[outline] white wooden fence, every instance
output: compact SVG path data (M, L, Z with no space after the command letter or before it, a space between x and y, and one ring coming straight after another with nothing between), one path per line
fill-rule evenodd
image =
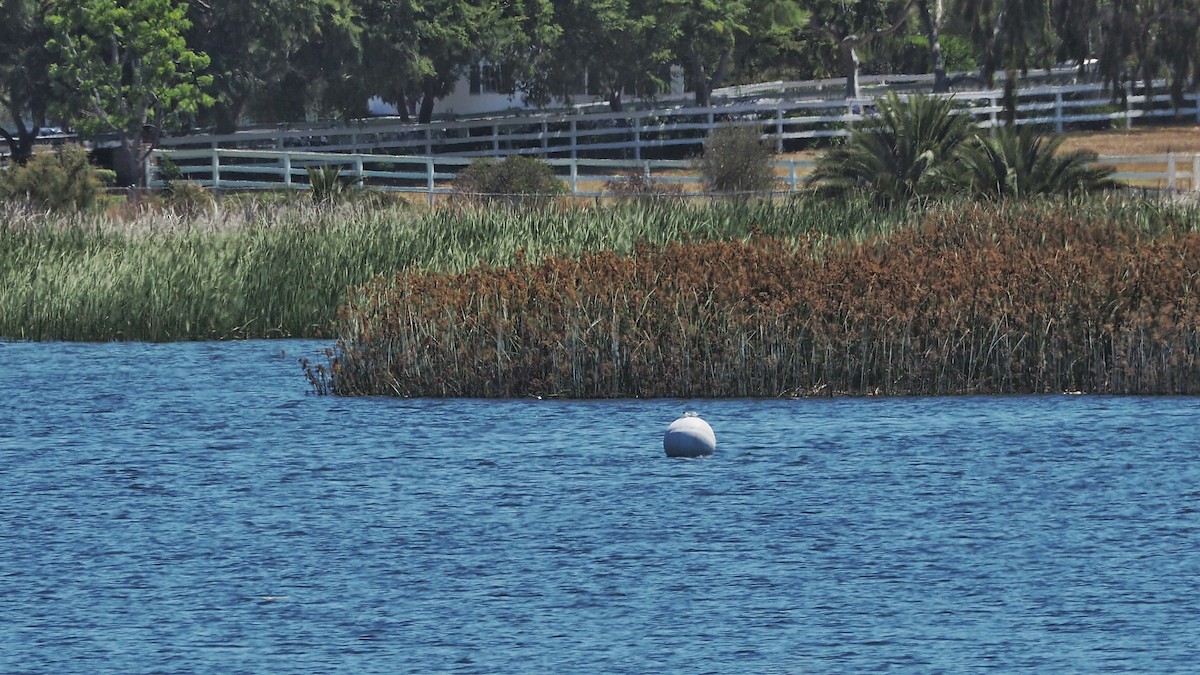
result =
M183 179L219 190L310 189L308 168L331 166L340 169L340 177L348 184L386 191L424 194L432 204L437 195L454 193L450 183L475 158L456 156L416 156L222 149L192 150L160 150L154 152L148 161L147 172L150 187L162 187L161 158L167 157L178 167ZM569 193L578 197L598 197L608 193L607 182L628 179L631 173L638 173L660 184L672 185L684 192L696 192L701 184L691 162L686 160L639 160L571 158L551 158L544 160L564 182ZM775 163L781 189L797 190L816 162L806 160L783 160Z
M637 170L661 182L695 185L698 181L684 157L697 154L713 129L730 124L756 126L778 153L812 146L814 140L848 134L853 125L871 114L874 99L794 100L785 97L794 83L779 82L734 89L728 98L755 97L701 108L679 106L621 112L527 114L424 124L401 123L394 120L366 121L349 126L254 130L225 135L197 135L164 139L146 167L151 186L162 185L155 168L165 156L179 167L185 178L215 189L308 188L307 167L329 165L341 167L343 176L357 184L385 190L423 193L433 202L436 195L450 192L449 181L475 157L523 154L544 157L576 196L599 196L607 183ZM1098 84L1039 86L1018 89L1017 124L1047 127L1059 132L1084 125L1127 128L1146 118L1171 118L1200 123L1200 91L1187 95L1187 107L1175 108L1162 80L1149 95L1127 85L1123 106L1113 106L1111 93ZM1142 187L1200 190L1200 155L1178 154L1132 157L1102 157L1099 161L1119 167L1115 177ZM950 93L983 129L998 125L1003 112L1001 89ZM812 167L811 161L781 161L775 167L783 188L796 190Z
M814 140L847 134L849 129L871 111L875 99L795 100L786 97L784 82L755 87L753 101L738 101L701 108L679 106L623 112L567 113L534 113L427 124L402 123L395 120L365 120L351 125L244 131L226 135L203 134L161 139L161 148L175 150L220 149L275 150L306 150L367 155L467 156L525 154L549 158L623 157L627 159L676 159L696 154L712 130L727 124L757 125L779 152L810 147ZM1112 94L1098 84L1026 87L1017 91L1017 124L1047 127L1059 132L1083 126L1128 127L1143 119L1170 118L1200 122L1200 91L1187 94L1184 107L1174 107L1164 81L1159 81L1151 94L1127 85L1122 106L1114 106ZM982 127L996 126L1003 114L1001 89L950 93ZM782 91L771 99L771 87Z
M424 194L432 204L437 196L452 193L451 182L459 171L471 162L473 158L449 156L414 156L225 149L157 150L148 161L147 169L151 187L162 187L161 158L167 157L179 168L183 178L219 190L310 189L308 168L333 166L339 168L343 179L352 184L381 190ZM686 193L700 193L700 179L691 162L684 160L636 160L569 158L550 158L545 160L565 183L570 194L579 197L599 197L610 192L605 185L610 181L619 181L636 172L658 182L677 186ZM1118 168L1113 177L1136 186L1159 189L1200 191L1200 154L1171 153L1159 155L1131 156L1101 156L1097 162ZM808 160L784 160L774 163L781 190L794 191L800 188L816 162Z

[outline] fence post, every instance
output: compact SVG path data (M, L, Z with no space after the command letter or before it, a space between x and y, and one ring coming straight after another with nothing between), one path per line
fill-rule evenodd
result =
M425 159L427 175L428 205L432 207L434 204L435 193L434 170L434 161L432 156L427 156Z
M1061 90L1055 91L1055 127L1056 133L1063 133L1063 128L1064 124L1063 119L1063 98Z
M143 165L143 175L145 178L145 184L147 188L152 186L154 176L152 175L154 166L151 161L151 156L157 153L151 153L145 157Z
M578 165L573 150L569 168L569 180L571 191L573 196L578 196ZM572 127L575 125L574 121L572 121Z
M1168 190L1175 191L1176 187L1177 170L1176 165L1176 157L1174 153L1168 153L1167 158Z
M282 162L282 168L284 175L284 187L289 190L292 188L292 169L290 152L281 154Z
M499 124L492 124L493 154L496 158L500 156Z
M570 124L570 159L574 160L577 159L577 119L571 119Z
M640 115L635 114L633 117L633 130L634 152L634 160L641 160L640 145L641 147L640 128Z
M365 178L364 173L363 158L361 154L356 154L354 158L354 165L357 184L359 188L365 187Z
M1132 105L1131 99L1133 95L1133 88L1131 80L1127 80L1124 85L1125 87L1125 100L1124 104L1125 124L1126 130L1131 129L1132 125L1131 109Z
M776 136L776 153L783 153L783 115L782 108L778 107L776 110L776 122L775 126Z
M220 161L219 156L220 150L215 147L212 151L211 160L212 182L212 188L214 191L220 189Z
M989 118L990 126L989 131L994 132L998 122L996 111L996 98L994 94L988 96Z
M797 190L797 181L796 162L794 159L789 161L789 176L791 191L794 192Z
M546 158L548 154L548 123L544 118L541 122L541 139L542 157Z
M1193 155L1191 178L1191 187L1194 192L1200 192L1200 153Z

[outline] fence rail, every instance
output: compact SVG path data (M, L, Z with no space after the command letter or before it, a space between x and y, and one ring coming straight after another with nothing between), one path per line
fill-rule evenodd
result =
M680 106L622 112L546 113L417 124L386 120L367 120L347 126L252 130L223 135L204 134L163 138L160 144L165 149L309 150L364 155L470 156L526 154L549 158L623 157L632 160L681 158L696 153L713 129L728 124L757 125L779 153L811 147L816 140L848 134L851 127L871 113L875 99L794 100L781 93L778 98L728 102L702 108ZM1016 123L1062 130L1091 126L1131 126L1136 122L1160 117L1200 121L1200 91L1186 93L1183 106L1175 106L1164 81L1158 81L1150 91L1129 84L1116 98L1099 83L1027 87L1017 90ZM962 104L983 128L999 125L1004 113L1002 89L947 93ZM768 89L753 91L761 98Z
M163 187L162 158L169 158L183 179L217 190L309 189L309 167L333 166L342 169L342 177L351 184L382 190L426 195L431 204L437 196L454 193L451 183L459 171L470 163L473 158L450 156L417 156L223 149L156 150L148 160L147 172L151 187ZM607 183L625 179L634 171L656 182L677 186L686 193L702 193L701 181L691 161L572 158L550 158L545 160L565 183L570 194L579 197L600 197L611 193ZM1113 177L1137 187L1200 192L1200 152L1134 156L1100 156L1098 163L1116 167ZM780 160L774 166L781 190L794 191L801 188L816 162L810 160Z

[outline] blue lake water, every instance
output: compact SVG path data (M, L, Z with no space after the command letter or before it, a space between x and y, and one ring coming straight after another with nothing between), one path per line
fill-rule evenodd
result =
M344 399L311 395L296 361L325 345L306 341L216 344L0 344L0 672L53 672L853 672L867 670L1195 671L1200 654L1200 399L1071 396L791 400L539 401ZM666 424L688 408L698 410L717 432L718 454L702 460L667 459L660 443Z

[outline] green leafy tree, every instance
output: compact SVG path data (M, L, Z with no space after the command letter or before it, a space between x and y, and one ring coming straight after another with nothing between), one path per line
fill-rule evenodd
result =
M1200 0L1073 0L1084 5L1078 12L1090 11L1099 15L1098 63L1101 74L1117 94L1122 91L1121 83L1139 79L1146 94L1152 94L1155 78L1167 76L1173 101L1178 109L1185 104L1184 95L1186 90L1200 80L1200 53L1194 48L1200 39ZM1083 52L1077 47L1072 56Z
M1052 28L1051 4L1046 0L960 0L958 7L960 18L965 22L970 37L980 53L981 77L990 87L994 82L994 74L1002 68L1006 73L1005 85L1007 118L1010 124L1015 117L1015 92L1019 75L1034 67L1049 64L1056 49L1056 36Z
M846 97L852 99L861 97L859 81L861 58L860 52L878 39L893 33L905 26L916 7L916 0L816 0L812 7L809 20L809 29L815 35L822 35L836 47L842 70L847 80Z
M1200 50L1195 46L1200 45L1200 0L1160 0L1159 8L1161 30L1157 44L1157 49L1169 77L1169 86L1173 101L1177 109L1185 105L1184 93L1189 83L1194 87L1200 85Z
M481 65L500 75L496 80L501 92L519 95L534 103L547 101L547 89L538 69L545 67L559 33L550 0L434 0L409 4L369 0L367 14L376 22L370 28L364 72L372 90L406 110L415 106L419 122L430 122L436 101L448 95L465 75L478 80ZM382 72L388 57L394 58L392 72Z
M12 131L0 127L0 134L8 144L11 156L16 163L23 164L30 158L35 140L45 122L52 96L49 76L51 57L45 45L51 33L45 21L45 6L36 0L1 0L0 5L0 103L16 128Z
M108 131L116 135L120 145L115 164L118 182L126 186L141 182L143 161L154 146L163 127L212 100L204 92L212 77L199 73L208 65L208 58L189 49L182 35L189 25L185 6L166 0L59 0L52 2L47 21L54 33L47 46L58 56L49 73L63 82L65 103L76 127L86 136Z
M697 106L709 106L712 90L720 85L729 75L737 42L749 36L746 24L749 9L745 0L668 0L666 9L678 17L679 25L674 51L675 57L683 67L693 92Z
M559 0L555 5L555 21L562 31L551 58L544 71L547 90L568 99L586 83L588 91L603 97L613 111L622 111L626 94L650 98L666 86L673 53L669 45L674 41L677 28L674 14L667 12L662 0Z
M362 0L361 5L363 32L362 42L364 55L361 66L362 77L373 95L377 95L384 101L396 106L402 118L407 121L411 109L418 99L414 98L423 77L434 74L431 62L419 54L418 30L421 7L407 0Z
M425 123L430 122L436 101L452 92L457 82L475 64L488 55L483 53L484 35L500 14L500 8L489 0L432 0L422 4L415 21L416 33L415 46L419 58L413 94L419 102L418 122Z
M810 64L805 63L802 27L808 22L808 11L805 4L797 0L748 0L748 12L746 20L747 37L736 42L733 79L742 83L778 79L795 79L797 72Z
M186 34L189 46L208 55L211 61L207 70L213 77L211 92L215 100L206 115L221 133L233 132L244 118L273 122L292 122L306 119L310 115L334 114L347 117L364 112L366 97L361 85L361 73L356 70L361 61L361 37L365 17L356 9L359 0L240 0L236 2L213 2L209 0L191 0L192 24Z
M562 29L556 19L553 0L514 0L502 5L504 9L484 42L484 54L506 74L506 78L511 84L513 94L519 94L524 102L532 105L543 106L550 102L552 94L542 74L555 59L562 35Z

